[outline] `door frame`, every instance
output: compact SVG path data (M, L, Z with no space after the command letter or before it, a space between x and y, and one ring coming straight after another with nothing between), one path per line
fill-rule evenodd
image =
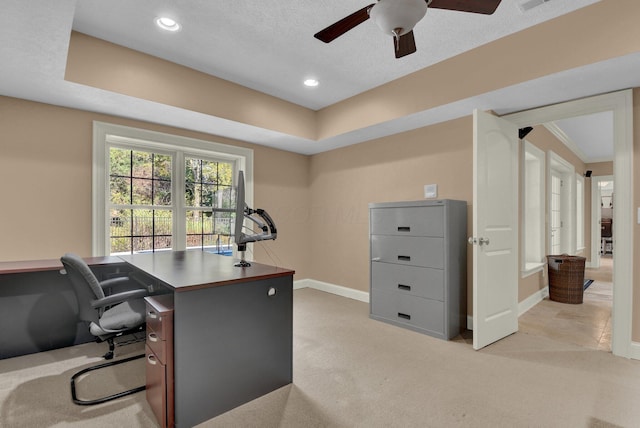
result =
M620 91L562 103L502 116L511 121L521 128L545 123L550 121L612 110L614 118L614 181L616 185L616 210L614 210L614 240L616 244L616 262L614 266L614 291L612 311L612 351L614 355L640 359L640 347L633 356L632 332L633 262L633 172L633 114L632 89Z

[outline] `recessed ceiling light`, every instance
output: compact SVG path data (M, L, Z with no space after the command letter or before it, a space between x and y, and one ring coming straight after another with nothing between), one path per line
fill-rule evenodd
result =
M311 78L304 80L304 85L308 87L315 87L319 85L319 81L315 79Z
M157 17L155 23L161 28L165 30L174 32L179 30L180 29L180 25L173 19L168 17Z

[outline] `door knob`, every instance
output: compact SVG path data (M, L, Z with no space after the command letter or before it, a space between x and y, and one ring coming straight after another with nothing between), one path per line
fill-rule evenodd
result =
M490 242L488 238L482 238L469 237L468 239L468 243L472 245L488 245Z

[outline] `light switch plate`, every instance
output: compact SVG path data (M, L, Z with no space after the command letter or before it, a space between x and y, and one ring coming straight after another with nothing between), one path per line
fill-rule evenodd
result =
M437 184L427 184L429 185L424 185L424 197L427 198L437 198Z
M638 207L637 222L639 225L640 223L640 207Z

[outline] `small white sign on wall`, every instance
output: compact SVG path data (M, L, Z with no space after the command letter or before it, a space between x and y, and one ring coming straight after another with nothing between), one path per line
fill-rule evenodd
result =
M424 197L427 198L437 198L437 184L427 184L429 185L424 185Z

